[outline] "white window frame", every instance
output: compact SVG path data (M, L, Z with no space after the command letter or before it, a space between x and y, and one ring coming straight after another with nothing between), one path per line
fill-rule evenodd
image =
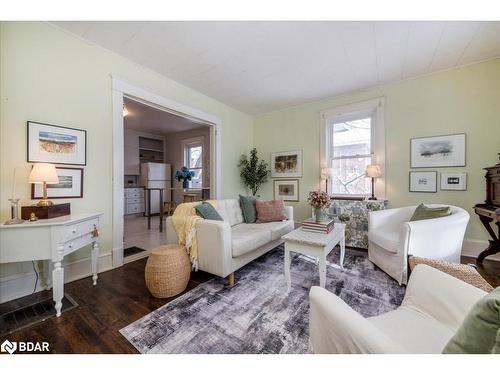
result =
M354 117L362 118L371 117L371 153L372 159L371 163L380 165L382 177L375 179L375 196L379 199L385 199L386 195L385 172L385 138L384 113L385 99L382 97L325 110L320 112L320 118L321 122L320 131L320 168L325 168L330 167L330 161L333 157L330 154L332 147L331 127L328 125L334 122L338 122L348 120ZM330 194L340 198L365 198L371 194L366 195L352 194ZM332 193L332 179L328 179L328 191ZM325 181L320 180L320 189L326 189Z
M204 153L206 152L205 147L205 136L196 137L187 139L183 139L181 142L183 155L184 165L192 170L196 170L201 169L202 171L201 187L205 186L204 185L204 175L205 165L204 161L205 157ZM188 147L192 147L201 146L202 150L201 163L202 167L198 167L190 168L188 165ZM200 188L195 190L201 190Z

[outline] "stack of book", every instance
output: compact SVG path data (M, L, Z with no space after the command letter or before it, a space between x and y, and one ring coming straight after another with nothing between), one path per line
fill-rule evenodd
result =
M308 219L302 222L302 229L305 231L327 234L331 232L333 230L334 226L334 221L333 219L329 219L325 221L318 222L311 218Z

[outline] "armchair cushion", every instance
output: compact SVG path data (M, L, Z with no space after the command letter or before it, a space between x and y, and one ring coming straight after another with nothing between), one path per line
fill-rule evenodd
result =
M500 328L500 286L490 293L482 298L474 305L465 318L462 324L443 350L444 354L492 354L497 342L497 333Z
M428 207L421 203L415 210L409 221L414 221L432 219L443 217L451 215L451 209L449 206L437 207Z
M387 228L385 231L383 228L379 228L379 229L371 231L368 234L370 240L379 246L388 251L392 253L397 254L399 245L399 231L391 230L391 228Z

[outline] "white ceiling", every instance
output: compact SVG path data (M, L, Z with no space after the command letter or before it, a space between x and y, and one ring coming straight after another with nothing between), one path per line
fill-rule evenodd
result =
M128 112L128 115L124 117L124 128L131 129L161 135L190 130L205 126L195 122L189 119L178 116L132 100L128 98L124 98L124 105Z
M249 22L198 22L55 22L61 27L218 100L250 114L258 114L277 109L454 67L500 56L500 22L388 22L342 22L338 21L320 22Z

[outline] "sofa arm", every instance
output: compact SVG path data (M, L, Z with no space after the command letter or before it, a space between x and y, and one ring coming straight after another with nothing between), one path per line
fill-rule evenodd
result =
M475 303L487 293L450 275L424 264L419 264L414 269L411 274L407 287L405 297L401 307L409 308L419 311L431 316L443 324L455 331L461 324L466 315Z
M221 277L225 277L232 273L232 253L231 228L228 222L212 220L199 220L196 225L198 250L198 267L202 270L216 275Z
M310 343L314 353L321 353L326 354L330 353L347 354L372 353L403 353L404 350L369 321L356 312L337 296L323 288L312 286L310 293L310 314L309 323Z
M285 209L288 220L294 221L294 214L293 207L291 206L285 206Z

